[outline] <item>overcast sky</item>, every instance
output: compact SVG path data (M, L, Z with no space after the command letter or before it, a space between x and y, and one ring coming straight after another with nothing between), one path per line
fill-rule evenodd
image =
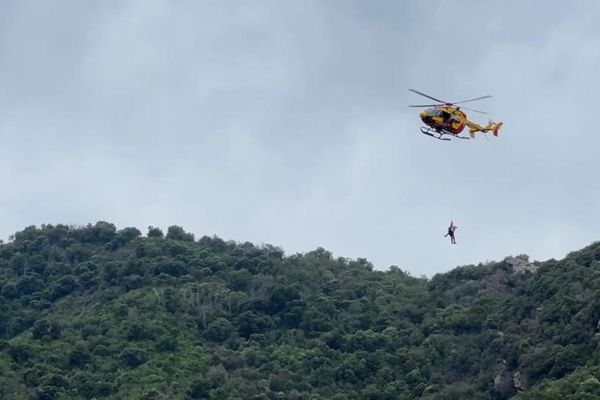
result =
M80 225L105 219L119 228L180 225L197 236L216 234L224 239L278 245L290 254L323 247L342 257L369 259L379 270L395 265L418 276L524 253L535 259L559 258L600 238L600 101L600 1L531 2L513 1L160 1L156 0L84 2L78 1L1 1L0 12L0 237L4 239L29 225L66 223ZM444 142L419 134L418 110L406 106L428 101L407 91L410 87L450 101L490 94L493 98L472 104L491 115L469 114L473 120L484 123L489 117L505 122L499 138ZM451 218L458 226L456 247L443 235Z

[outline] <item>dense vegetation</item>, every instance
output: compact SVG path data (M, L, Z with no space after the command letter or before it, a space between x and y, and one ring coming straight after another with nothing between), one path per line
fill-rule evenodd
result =
M303 255L285 256L281 248L223 241L215 237L195 238L180 227L171 225L166 233L150 226L145 237L137 228L116 229L111 223L100 222L86 227L52 226L28 227L0 246L0 399L8 399L354 399L512 399L523 400L600 398L600 357L598 325L600 318L600 244L594 244L559 261L529 263L526 256L512 257L501 262L458 268L430 279L415 278L395 267L376 272L366 260L337 259L321 248Z

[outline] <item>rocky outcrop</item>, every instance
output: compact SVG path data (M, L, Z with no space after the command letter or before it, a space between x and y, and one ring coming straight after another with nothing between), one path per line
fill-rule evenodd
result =
M527 385L525 376L519 371L515 371L513 374L514 388L519 391L523 391L526 389Z
M512 370L507 368L504 360L502 360L501 371L494 377L494 388L498 398L503 399L508 399L520 392L524 391L527 387L526 377L518 370Z
M507 399L513 396L516 392L513 375L510 371L502 370L494 379L494 387L495 391L499 394L502 399Z
M513 257L511 256L504 259L504 261L509 265L512 266L514 273L535 273L539 267L539 266L534 263L529 262L528 256L521 256Z

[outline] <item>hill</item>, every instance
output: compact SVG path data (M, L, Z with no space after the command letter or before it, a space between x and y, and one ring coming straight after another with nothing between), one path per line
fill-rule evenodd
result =
M415 278L395 267L379 272L365 259L335 258L323 248L305 254L285 255L280 248L227 241L214 237L197 238L175 225L165 233L150 226L145 236L136 228L117 229L112 223L101 222L83 227L45 225L23 229L0 247L0 399L338 399L519 399L595 399L600 397L600 354L598 349L600 310L600 244L594 244L559 261L530 262L526 256L509 257L500 262L460 267L431 279Z

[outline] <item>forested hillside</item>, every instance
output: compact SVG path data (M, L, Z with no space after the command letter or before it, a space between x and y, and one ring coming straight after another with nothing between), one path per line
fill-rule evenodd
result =
M335 258L325 249L289 256L277 247L225 241L216 237L197 238L174 225L165 232L151 226L144 235L136 228L117 229L112 223L100 222L86 227L54 226L28 227L0 246L0 399L336 399L409 400L488 399L600 399L600 329L600 244L594 244L559 261L529 263L526 256L510 257L500 262L467 266L428 279L412 277L395 266L386 271L376 271L368 261Z

